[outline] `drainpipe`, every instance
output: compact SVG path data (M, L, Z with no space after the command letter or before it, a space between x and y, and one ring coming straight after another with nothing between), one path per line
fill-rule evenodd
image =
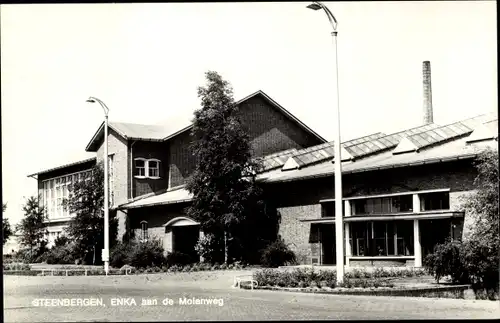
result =
M134 162L133 157L133 146L137 141L138 140L134 140L131 145L130 150L130 158L131 162L130 173L130 195L132 200L134 198L133 189L133 171L134 167L133 162Z

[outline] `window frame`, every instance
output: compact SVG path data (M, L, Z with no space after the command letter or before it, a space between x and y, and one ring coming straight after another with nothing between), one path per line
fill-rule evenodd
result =
M161 179L160 173L161 165L161 160L160 160L156 158L151 158L137 157L135 158L134 159L134 178L141 179ZM144 163L144 175L137 175L136 173L138 168L135 163L138 160L143 161ZM152 168L151 166L150 168L150 162L155 162L157 166L157 167ZM150 170L154 170L157 172L157 176L152 176ZM141 168L143 167L138 167Z
M160 179L160 168L161 162L160 160L155 158L152 158L147 160L147 177L153 179ZM150 166L150 162L155 162L157 163L157 167L151 169L153 169L157 171L157 176L152 176L150 172L151 167Z
M140 222L141 227L140 230L141 230L140 239L141 242L147 242L149 237L148 230L148 222L144 220Z
M140 157L136 157L135 159L134 157L134 166L133 164L134 170L134 177L142 179L142 178L146 178L148 174L147 169L148 160L145 158ZM144 175L137 175L136 173L137 169L139 169L142 168L144 169ZM144 167L137 167L136 162L139 160L144 162Z

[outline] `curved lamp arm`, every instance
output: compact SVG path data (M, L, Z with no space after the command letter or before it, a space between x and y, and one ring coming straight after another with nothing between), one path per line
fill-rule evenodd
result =
M93 103L98 102L100 104L104 111L106 117L108 116L109 110L109 109L104 102L97 98L91 96L85 101L88 102Z
M337 27L338 23L335 17L329 9L323 4L321 2L313 1L314 2L306 7L309 8L313 10L317 10L322 9L324 10L332 26L334 32L337 32Z

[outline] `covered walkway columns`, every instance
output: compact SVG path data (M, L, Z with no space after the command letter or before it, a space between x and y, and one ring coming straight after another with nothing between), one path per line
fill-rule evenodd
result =
M345 267L349 269L350 265L349 262L351 254L350 233L350 224L348 223L344 223L344 230L345 246L344 250L345 254ZM351 216L351 204L349 200L345 200L344 202L345 208L345 215L343 216L347 217Z
M417 219L413 220L413 224L414 252L414 257L415 255L414 266L417 267L422 267L422 254L421 241L420 234L419 221L420 220ZM413 194L413 212L420 212L420 198L418 194Z

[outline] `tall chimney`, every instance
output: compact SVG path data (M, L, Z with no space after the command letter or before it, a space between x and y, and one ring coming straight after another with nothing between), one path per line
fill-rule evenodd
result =
M433 122L432 94L431 77L431 72L430 61L424 61L423 64L423 120L424 124L434 123Z

